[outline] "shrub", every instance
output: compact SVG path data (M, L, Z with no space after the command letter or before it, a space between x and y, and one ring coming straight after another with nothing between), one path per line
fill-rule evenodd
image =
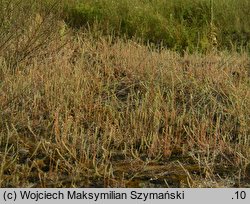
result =
M44 51L50 42L57 39L58 32L56 32L57 26L57 21L55 21L56 11L57 5L58 7L57 1L43 1L21 0L12 0L8 1L6 0L2 0L0 3L0 40L0 56L4 58L9 68L15 70L18 64L26 59L31 60L37 53L41 53L45 54Z

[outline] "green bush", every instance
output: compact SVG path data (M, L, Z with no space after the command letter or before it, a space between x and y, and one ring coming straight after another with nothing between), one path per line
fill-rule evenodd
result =
M156 44L162 44L169 48L180 51L186 50L193 51L205 51L215 46L212 38L216 37L217 41L217 45L219 49L231 49L235 47L245 48L249 50L250 28L250 1L246 0L162 0L100 0L96 1L88 0L79 0L75 1L66 1L64 9L65 19L71 26L76 28L90 26L94 26L106 33L114 33L119 36L124 35L128 37L136 37L146 42L152 42Z

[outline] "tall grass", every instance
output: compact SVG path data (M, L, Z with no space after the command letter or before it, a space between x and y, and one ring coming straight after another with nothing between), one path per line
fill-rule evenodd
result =
M107 0L92 1L88 0L72 1L65 8L66 19L73 27L90 26L98 27L105 33L114 33L119 36L124 34L129 37L135 36L141 38L145 41L149 41L158 44L163 43L166 47L181 51L185 50L194 51L200 50L201 51L211 50L214 45L214 39L216 36L219 49L240 49L243 47L249 49L250 27L249 17L250 3L246 0L213 1L207 0L159 0L145 1L137 0L133 1L129 0L122 1L116 0L113 1ZM213 23L211 30L211 18Z

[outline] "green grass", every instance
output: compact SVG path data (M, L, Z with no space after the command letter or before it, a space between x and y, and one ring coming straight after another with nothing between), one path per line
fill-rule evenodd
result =
M200 51L210 50L215 45L211 38L216 36L219 49L240 49L245 48L249 49L250 27L250 16L248 11L250 10L250 2L247 0L226 0L221 1L217 0L212 1L208 0L153 0L149 1L145 0L126 0L122 1L116 0L101 0L97 1L83 0L71 1L65 8L66 21L73 27L90 26L96 26L105 33L113 33L118 36L123 35L130 37L135 36L141 39L157 44L163 43L166 47L180 51L187 50L191 52L199 50ZM214 4L211 6L211 1Z

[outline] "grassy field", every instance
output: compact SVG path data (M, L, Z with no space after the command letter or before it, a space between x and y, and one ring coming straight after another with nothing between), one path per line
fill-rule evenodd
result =
M64 7L66 21L73 27L89 26L99 30L101 29L103 33L110 33L121 36L136 37L145 42L152 42L158 45L163 45L167 48L170 48L179 51L184 51L188 50L189 52L200 51L205 52L215 46L221 49L239 49L245 46L249 51L250 29L250 2L247 0L159 0L101 0L97 1L89 0L79 0L77 1L70 1L69 5Z
M69 0L57 3L51 1L11 0L1 0L0 5L0 160L0 187L249 187L250 175L249 169L250 153L250 67L249 44L249 0L210 1L155 0L117 1L106 0L94 1L87 0L77 1Z

